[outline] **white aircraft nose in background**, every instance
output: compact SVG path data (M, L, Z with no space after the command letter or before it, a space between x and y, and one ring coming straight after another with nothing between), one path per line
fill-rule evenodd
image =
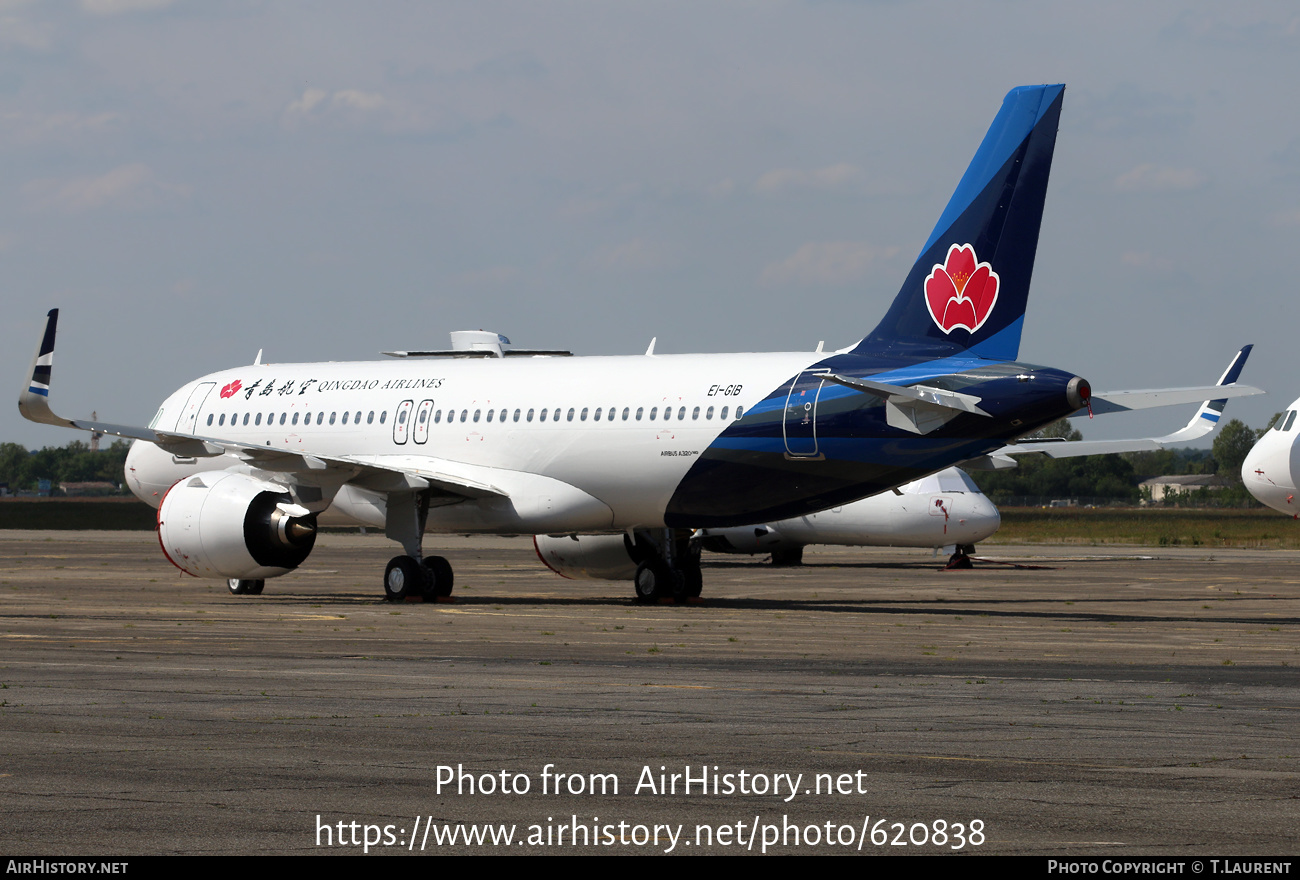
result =
M1249 492L1259 501L1269 507L1294 516L1300 516L1300 505L1297 501L1296 474L1300 472L1300 428L1296 428L1297 414L1300 410L1300 399L1296 399L1287 409L1272 428L1265 432L1246 457L1242 467L1242 478Z

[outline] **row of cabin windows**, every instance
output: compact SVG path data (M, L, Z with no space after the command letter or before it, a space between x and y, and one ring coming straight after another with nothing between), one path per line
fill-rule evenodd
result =
M513 422L519 422L522 418L527 422L533 422L536 415L538 422L561 421L563 408L537 410L529 408L525 415L520 408L513 411ZM498 411L490 408L486 413L480 409L473 410L472 421L476 423L485 418L485 422L505 422L512 416L508 407ZM605 421L614 421L620 418L618 407L603 408L597 407L591 415L591 421L601 421L603 412ZM456 410L447 410L446 420L449 424L457 420L462 423L471 420L469 409L461 409L458 418ZM575 420L575 412L578 421L588 421L590 408L584 407L579 411L575 408L569 408L565 419L571 422ZM662 421L673 420L673 407L663 407ZM631 407L623 407L620 420L626 421L633 417ZM676 420L687 420L687 406L678 407ZM658 418L659 410L658 406L649 408L648 420L654 421ZM715 415L715 407L709 406L703 413L705 420L712 420ZM634 420L641 421L645 416L645 407L638 407L635 411ZM433 412L432 422L436 424L443 421L443 410ZM730 406L723 406L718 414L719 419L724 420L728 418ZM691 420L698 420L701 416L701 407L695 406L690 415ZM429 412L422 409L417 420L423 425ZM735 419L740 419L744 408L737 406L735 413ZM405 411L398 415L399 425L405 417Z
M533 422L536 414L538 422L561 421L562 408L537 410L529 408L523 417L526 422ZM313 414L309 412L305 414L280 412L278 422L280 426L301 424L305 426L313 424ZM238 413L229 416L229 425L258 426L263 425L263 413L242 413L242 424ZM601 421L603 411L605 421L614 421L619 418L618 409L596 407L591 421ZM506 422L511 412L504 408L499 411L486 410L486 422ZM354 413L342 412L341 425L361 424L363 412ZM210 414L206 422L208 426L224 427L227 423L227 414ZM662 420L669 421L673 419L673 407L663 407ZM633 417L631 407L623 407L620 420L626 421ZM325 425L327 414L319 412L315 414L315 425ZM270 412L265 415L265 424L269 426L276 424L276 413ZM683 406L677 409L676 419L681 421L687 418L687 408ZM659 410L658 406L649 408L648 420L653 421L658 418ZM588 421L589 407L583 407L577 417L579 421ZM633 420L641 421L645 415L645 407L637 407ZM730 406L723 406L718 414L719 420L727 420ZM448 410L445 418L449 424L457 419L456 410ZM704 419L714 419L715 407L709 406L704 412ZM437 410L432 417L433 424L443 421L443 410ZM689 418L697 421L701 415L701 407L695 406ZM466 422L470 417L468 408L459 412L459 422ZM417 419L422 425L428 417L428 410L422 408ZM478 423L484 414L480 408L473 412L472 421ZM366 415L365 424L375 423L376 412L371 411ZM400 411L397 417L397 424L405 424L407 411ZM328 425L334 425L338 417L337 411L328 414ZM513 412L513 422L520 422L523 411L517 408ZM567 421L574 421L576 408L568 408ZM387 414L385 410L378 415L379 424L385 424ZM734 418L740 419L744 408L737 405Z
M313 424L313 414L309 412L305 414L297 413L292 414L280 412L278 425L299 425L300 421L304 426ZM242 426L259 426L263 424L263 413L243 413L242 418ZM227 425L227 416L223 413L218 416L210 413L207 418L207 426L214 426L220 427ZM358 411L354 414L347 412L342 413L341 424L348 425L351 417L353 424L361 425L363 412ZM323 425L326 419L325 412L317 412L314 424ZM276 413L266 413L265 424L269 426L275 424ZM229 416L229 425L234 426L240 424L240 415L236 413ZM365 419L366 424L374 424L376 413L370 410ZM328 424L334 425L338 416L338 412L330 412L328 416ZM386 412L379 412L378 424L386 423Z

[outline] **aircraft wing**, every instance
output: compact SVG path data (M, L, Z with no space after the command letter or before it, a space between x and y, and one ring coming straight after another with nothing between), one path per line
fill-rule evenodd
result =
M49 405L49 397L58 309L48 312L45 330L31 368L29 381L19 396L19 409L24 417L35 422L151 442L173 455L198 458L231 455L263 471L287 475L307 485L350 482L380 491L395 491L432 488L445 494L462 498L507 497L507 492L463 473L455 463L425 456L325 456L302 452L293 452L216 437L157 431L151 428L65 418L54 413Z
M1015 466L1013 455L1036 453L1055 458L1060 458L1124 452L1155 451L1176 445L1183 445L1210 433L1218 423L1229 397L1251 396L1263 392L1257 388L1235 384L1253 347L1248 344L1236 354L1216 385L1202 388L1167 389L1144 391L1113 392L1092 397L1093 414L1191 402L1213 394L1213 399L1205 399L1190 421L1181 430L1159 437L1087 441L1068 441L1058 438L1025 440L1005 446L976 461L975 467L998 468ZM1114 408L1098 408L1099 398L1106 401Z

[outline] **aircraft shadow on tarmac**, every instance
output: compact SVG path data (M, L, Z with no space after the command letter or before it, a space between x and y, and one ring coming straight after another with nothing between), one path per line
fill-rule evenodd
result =
M958 599L920 598L925 587L916 587L917 600L901 602L896 595L886 599L805 596L788 598L712 597L680 603L669 601L646 605L622 596L593 597L538 594L477 596L460 591L453 599L428 602L409 600L394 607L411 609L502 608L636 608L648 611L675 609L706 614L710 609L792 611L873 615L915 615L1017 619L1044 619L1083 623L1202 623L1280 626L1300 624L1300 617L1259 614L1248 616L1116 613L1065 609L1031 610L1017 606L1038 605L1045 603L1103 602L1108 606L1136 607L1152 603L1170 603L1169 597L1091 597L1080 595L1045 600L1040 596L1013 599L966 597ZM352 593L284 593L231 603L231 607L248 607L253 613L265 603L309 604L313 607L383 604L368 591ZM1290 602L1289 597L1252 597L1240 601L1261 602ZM864 590L881 585L862 584ZM900 568L885 565L860 567ZM808 586L807 591L812 594L818 587Z

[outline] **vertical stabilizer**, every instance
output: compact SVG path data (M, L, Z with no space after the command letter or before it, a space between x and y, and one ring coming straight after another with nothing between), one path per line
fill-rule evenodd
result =
M855 349L855 353L931 358L967 353L992 359L1013 359L1017 357L1063 96L1064 85L1023 86L1011 90L886 316Z

